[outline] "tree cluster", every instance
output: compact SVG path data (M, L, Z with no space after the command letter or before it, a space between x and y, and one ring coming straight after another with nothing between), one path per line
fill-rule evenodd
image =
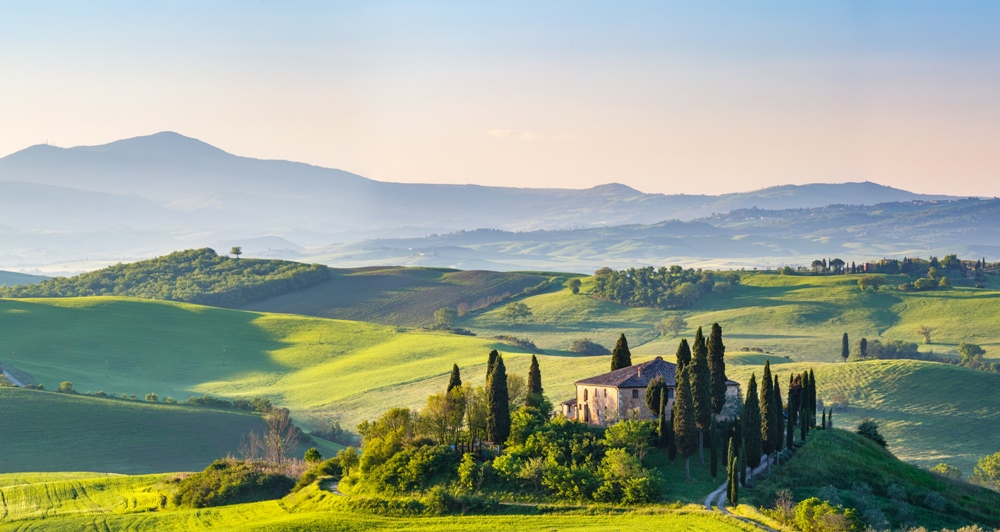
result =
M0 287L0 297L66 297L89 296L120 296L179 301L230 308L238 308L253 302L314 286L329 279L331 274L326 266L315 264L311 265L289 261L250 259L234 259L218 255L210 248L176 252L159 258L127 264L121 264L67 278L57 277L37 284Z
M669 267L659 267L631 268L619 271L608 269L598 270L592 295L597 298L630 306L669 309L690 307L698 301L706 294L712 292L716 282L715 276L710 272L685 268L676 265ZM722 282L729 285L738 284L739 276L735 273L729 273Z

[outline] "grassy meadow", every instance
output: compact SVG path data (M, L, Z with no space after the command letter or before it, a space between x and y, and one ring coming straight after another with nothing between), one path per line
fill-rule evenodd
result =
M314 485L280 500L201 509L157 510L160 505L160 483L171 475L120 476L63 474L59 475L36 474L31 476L0 475L0 530L34 531L53 530L132 530L136 531L207 530L259 530L264 531L321 530L354 531L371 530L434 531L475 531L487 529L523 531L550 530L594 530L625 529L638 531L687 530L723 532L755 529L738 521L691 506L679 509L654 508L633 510L556 508L546 511L531 507L509 507L503 514L436 517L388 517L350 508L342 499Z
M0 443L0 472L30 472L89 471L136 474L141 473L200 470L213 460L230 454L237 455L242 437L251 431L263 432L261 416L205 408L83 396L0 387L0 426L5 427ZM340 446L316 439L314 445L326 456L334 455ZM20 477L0 474L0 485L4 486ZM301 455L307 447L303 444L297 452Z

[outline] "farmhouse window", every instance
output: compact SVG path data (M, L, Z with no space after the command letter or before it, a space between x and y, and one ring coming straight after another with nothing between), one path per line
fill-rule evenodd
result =
M635 399L639 397L639 392L637 389L633 389L632 392L632 398Z

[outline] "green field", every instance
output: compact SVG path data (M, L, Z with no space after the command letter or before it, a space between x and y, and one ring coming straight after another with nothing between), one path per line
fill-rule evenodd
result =
M263 424L260 416L203 408L91 397L0 387L0 426L4 427L0 445L0 472L71 471L92 471L136 474L141 473L200 470L213 460L231 454L238 455L241 438L251 431L262 432ZM329 457L341 447L317 439L316 446ZM2 475L0 485L7 485L14 476ZM307 447L303 444L297 452L301 455Z
M315 286L248 305L245 310L298 314L322 317L415 327L434 324L434 311L444 307L456 308L463 303L474 308L486 298L517 294L548 279L550 275L511 272L465 271L431 268L374 267L354 269L331 269L331 280Z
M340 498L313 486L280 500L193 510L171 510L150 512L159 506L160 497L157 484L166 476L43 475L37 474L8 480L9 475L0 475L1 505L0 530L96 530L168 531L173 530L265 530L270 531L327 530L350 531L373 530L436 531L477 531L486 529L530 531L543 530L629 530L639 531L680 530L719 532L756 529L733 520L692 507L682 509L652 508L629 511L606 509L596 511L565 509L542 514L532 507L511 508L505 514L435 517L386 517L348 509Z

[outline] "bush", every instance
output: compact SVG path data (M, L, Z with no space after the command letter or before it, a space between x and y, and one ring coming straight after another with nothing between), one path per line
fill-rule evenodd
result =
M922 498L923 506L933 511L941 513L945 511L947 506L947 501L942 495L936 492L929 492Z
M151 402L158 402L158 395L154 393L148 393L150 394L146 394L145 399L146 401Z
M962 474L961 470L954 466L944 463L940 463L930 469L930 471L939 475L956 480L962 480Z
M795 523L802 532L845 532L856 529L861 523L853 509L845 509L833 506L829 502L820 500L814 497L801 502L796 506L795 515Z
M459 458L448 446L438 445L425 445L423 446L407 447L391 456L385 463L368 471L365 480L366 486L379 492L390 493L404 493L426 489L432 486L448 482L456 477Z
M605 347L590 340L585 338L586 339L577 340L572 343L569 349L569 351L589 356L604 356L612 353Z
M291 479L283 475L260 470L255 464L236 460L217 460L202 471L178 481L177 491L172 495L172 501L175 506L190 508L199 508L278 499L287 494L295 484Z
M304 472L295 485L292 491L297 491L311 484L321 477L333 477L338 478L342 476L342 469L339 457L335 457L328 460L315 463L305 472Z
M538 348L534 342L528 339L524 339L509 335L501 335L495 336L493 338L502 342L519 347L530 353L540 354L544 354L544 352Z
M360 446L361 442L360 436L342 428L340 422L336 422L326 427L316 430L310 433L310 435L348 447L354 446L355 447Z
M855 431L856 433L873 441L884 448L887 447L887 443L878 430L878 426L877 422L870 418L864 418Z
M307 450L304 454L303 460L308 463L317 463L322 461L322 456L320 452L314 447Z
M922 278L914 281L914 287L918 290L930 290L938 287L939 283L931 279Z
M73 384L69 381L62 381L56 391L60 393L75 393L75 390L73 388Z

